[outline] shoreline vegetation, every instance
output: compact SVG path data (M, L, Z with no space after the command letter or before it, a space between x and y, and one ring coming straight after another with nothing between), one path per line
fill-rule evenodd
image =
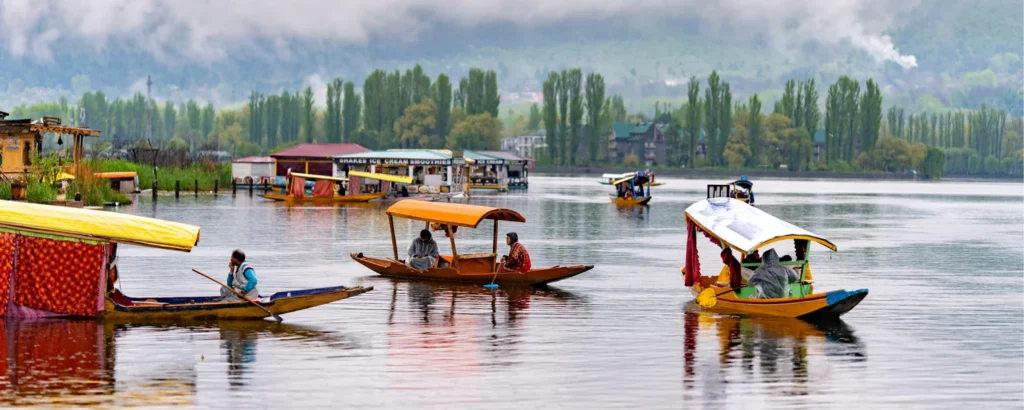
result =
M8 181L0 181L0 200L11 200L13 196L13 185L25 186L25 201L32 203L47 204L59 200L71 200L80 193L83 206L102 206L113 203L127 205L133 202L127 195L113 190L110 182L94 175L100 172L137 172L140 192L152 189L154 177L152 166L121 160L86 160L81 164L80 175L76 178L65 183L57 180L57 176L65 170L55 155L35 159L29 173ZM159 179L158 193L173 193L176 180L180 182L180 193L195 192L197 180L199 192L204 194L213 192L216 180L219 189L230 189L231 179L231 164L196 163L188 165L158 167Z
M498 150L504 137L545 135L543 145L529 154L541 165L574 166L614 162L630 168L647 164L672 168L685 164L687 168L780 169L803 172L816 171L903 173L909 169L928 179L939 179L944 175L1021 175L1024 169L1024 120L1002 109L987 106L906 111L904 102L884 104L882 88L874 80L842 76L829 85L810 78L789 80L779 100L763 100L756 94L734 94L728 78L713 70L706 78L691 77L687 83L687 96L676 104L656 102L653 113L628 107L622 96L607 88L602 74L574 68L549 72L541 90L529 101L502 101L496 71L472 68L458 82L443 73L431 78L419 65L404 71L377 69L360 83L335 79L328 84L326 107L315 106L313 89L284 90L277 94L250 93L247 105L219 108L193 100L159 102L140 94L128 99L109 99L100 91L84 93L78 102L62 101L15 106L12 117L33 118L55 116L72 125L86 125L101 130L104 137L87 147L95 157L116 157L118 152L140 144L174 151L224 151L235 157L265 154L284 147L307 142L357 143L371 149L405 149ZM615 135L623 144L611 139L614 124L656 124L658 137L627 152L629 136ZM175 179L190 187L200 178L200 189L212 189L212 178L187 171L180 175L168 175L162 171L159 191L172 190ZM151 170L123 164L103 170L136 170L142 188L151 188ZM152 139L146 142L147 116L152 119Z

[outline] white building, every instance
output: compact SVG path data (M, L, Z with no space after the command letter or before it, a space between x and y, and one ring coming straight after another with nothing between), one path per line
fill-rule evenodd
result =
M547 147L545 140L545 130L540 130L532 135L516 136L503 138L502 143L502 151L507 151L514 152L519 156L524 158L535 159L539 154L538 150L543 149Z

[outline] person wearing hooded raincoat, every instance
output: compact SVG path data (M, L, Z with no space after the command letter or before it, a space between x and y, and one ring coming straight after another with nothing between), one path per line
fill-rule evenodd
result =
M799 277L794 270L788 268L780 264L778 255L774 249L770 249L762 255L761 265L754 272L748 280L748 286L753 287L756 291L752 298L766 299L781 298L788 297L790 292L790 284L798 281Z
M429 230L425 229L421 231L420 236L413 240L408 249L408 258L407 263L411 268L422 271L433 267L439 257L439 253L438 246L433 239Z

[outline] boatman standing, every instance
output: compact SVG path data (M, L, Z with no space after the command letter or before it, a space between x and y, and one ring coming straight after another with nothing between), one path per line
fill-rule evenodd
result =
M246 257L242 250L234 250L231 256L231 260L229 264L230 272L227 278L227 284L233 289L245 295L247 299L256 300L259 296L256 286L258 281L253 268L245 263ZM227 302L242 300L234 293L222 288L221 291L221 300Z

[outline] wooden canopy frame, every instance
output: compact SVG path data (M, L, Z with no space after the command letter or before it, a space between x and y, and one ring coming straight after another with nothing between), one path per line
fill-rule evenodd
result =
M458 256L454 237L453 226L459 226L471 228L477 228L484 219L494 220L493 231L493 242L492 253L497 253L498 245L498 231L499 221L505 221L525 223L526 219L519 213L511 209L462 204L442 203L436 203L417 200L402 200L387 209L394 259L399 260L396 235L394 225L394 217L397 216L407 219L425 222L429 226L432 221L443 225L450 240L454 264L458 268Z

